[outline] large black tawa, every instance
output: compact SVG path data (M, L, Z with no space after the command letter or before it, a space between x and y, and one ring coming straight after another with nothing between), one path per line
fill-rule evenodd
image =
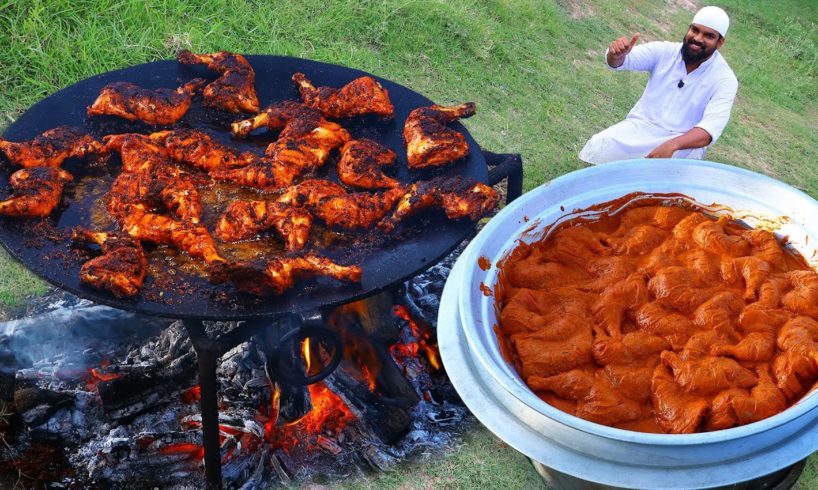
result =
M79 269L90 253L70 245L70 229L75 226L115 229L102 204L102 198L121 168L117 155L98 163L70 160L62 166L76 177L74 182L66 186L62 204L48 219L22 220L0 217L0 242L24 266L48 282L94 302L151 315L176 318L234 320L286 313L298 313L357 300L404 280L435 263L476 230L472 222L447 220L441 212L428 212L401 225L391 237L375 231L348 236L325 232L315 251L345 264L359 263L364 270L361 284L343 284L325 278L303 281L285 295L261 298L237 294L230 285L212 285L204 276L184 266L185 258L173 250L152 250L148 277L139 297L123 300L79 283ZM112 117L87 118L85 111L106 84L124 80L147 88L174 87L197 76L213 81L218 75L200 66L184 66L174 61L158 61L94 76L67 87L35 104L7 129L3 137L13 141L25 141L51 128L64 124L83 127L99 138L107 134L130 132L147 133L167 127L152 127ZM410 172L407 168L402 132L404 121L413 108L432 104L429 99L399 84L375 76L388 91L395 108L394 120L366 116L338 121L356 138L369 137L394 150L399 157L393 175L404 183L440 175L462 174L486 183L488 174L485 160L477 144L461 124L452 126L465 135L471 150L468 158L437 172ZM299 100L291 75L302 71L314 84L338 87L367 73L345 67L295 58L257 55L247 57L257 73L256 87L262 108L279 100ZM229 123L243 116L204 108L198 95L189 113L175 126L197 128L240 150L260 153L277 135L262 132L243 141L230 138ZM205 223L211 230L216 216L237 196L228 194L205 210ZM7 181L14 168L0 155L0 197L5 198L11 191ZM336 179L334 168L338 158L337 151L317 177ZM280 249L271 244L271 254L281 253Z

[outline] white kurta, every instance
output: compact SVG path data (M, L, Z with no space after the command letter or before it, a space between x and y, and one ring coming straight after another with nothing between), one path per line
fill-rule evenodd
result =
M642 158L662 143L685 133L694 127L700 127L709 133L712 139L711 145L718 139L727 123L738 87L738 81L721 54L717 51L696 69L688 74L681 53L682 43L662 42L652 42L635 46L618 70L647 71L651 75L642 96L624 120L593 136L578 155L584 161L594 164L633 158ZM673 157L702 159L707 147L676 151ZM678 87L680 80L684 86Z

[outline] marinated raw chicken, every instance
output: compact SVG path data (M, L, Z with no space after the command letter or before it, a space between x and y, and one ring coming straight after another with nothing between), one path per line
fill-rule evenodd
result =
M758 382L757 377L749 370L743 367L734 360L729 358L708 356L700 359L683 359L677 354L670 351L663 351L660 356L662 363L673 371L674 378L681 388L687 393L698 395L712 395L724 390L734 388L750 388Z
M291 206L277 202L257 201L239 201L231 204L220 217L215 230L215 236L222 241L231 242L252 238L258 233L273 227L286 242L286 249L290 251L301 249L305 246L312 224L312 215L302 208Z
M73 180L73 176L63 169L52 167L32 167L18 170L11 175L9 182L14 191L11 197L0 202L0 215L24 218L41 217L48 216L60 202L63 190L64 184Z
M241 262L229 264L226 268L227 278L233 283L237 290L259 296L274 294L279 295L292 288L297 280L320 276L330 277L340 281L349 282L360 282L362 270L358 265L346 266L340 265L327 258L313 255L306 255L302 257L282 257L273 259L261 264L248 262Z
M123 171L113 183L108 194L108 209L111 215L118 218L123 214L126 204L142 204L151 208L164 207L181 219L193 223L198 223L201 215L201 200L197 186L208 182L198 179L178 167L170 160L166 149L146 136L138 134L107 135L104 140L110 149L119 151L122 157Z
M767 365L761 365L756 369L759 381L749 392L744 389L732 389L721 392L714 399L707 417L706 430L718 430L751 423L773 416L787 408L787 399L772 379Z
M72 233L72 241L80 243L91 243L101 246L102 255L89 260L81 267L80 276L82 282L97 288L109 291L119 298L136 296L143 285L147 263L144 251L139 241L122 232L99 232L81 228L73 228Z
M351 117L366 114L374 114L391 118L394 114L394 108L389 98L388 91L384 88L372 77L364 76L350 82L340 89L328 87L314 87L303 73L295 73L292 78L297 85L301 97L305 105L317 109L326 117L337 118Z
M194 95L206 81L202 79L194 79L174 90L165 88L153 89L147 89L128 82L116 82L105 86L93 104L87 108L87 116L109 115L116 116L132 121L140 121L153 125L170 125L174 124L183 118L189 109Z
M440 177L427 181L418 181L413 184L399 202L394 212L379 222L378 227L385 232L390 232L404 219L430 207L439 207L443 209L449 219L458 219L467 217L475 221L494 210L499 201L499 196L491 187L466 177L457 175L452 177Z
M382 167L392 165L397 155L390 149L386 148L374 141L366 139L348 141L341 149L341 156L337 168L339 179L346 185L363 189L374 189L393 188L401 185L398 180L386 176L383 172Z
M102 154L106 152L105 146L79 128L68 126L61 126L47 131L29 141L23 142L13 142L0 138L0 151L3 151L11 163L24 167L59 167L66 158L82 158L90 154Z
M710 405L705 398L689 394L683 391L663 364L658 364L654 370L651 389L654 414L659 425L666 433L692 433L698 431Z
M332 150L341 146L351 138L348 132L337 124L326 120L315 110L290 101L286 101L269 107L253 118L233 124L233 133L238 136L245 136L255 129L261 127L275 129L283 127L278 139L268 147L263 158L246 167L233 170L218 171L212 174L216 179L231 181L265 190L272 190L290 186L296 177L302 174L314 172L325 163Z
M561 398L577 402L575 415L584 419L603 424L612 425L641 418L641 409L638 403L622 396L621 392L615 388L608 378L604 376L595 376L582 370L576 369L547 377L531 376L526 380L533 390L546 390L554 393Z
M504 353L533 390L550 389L539 396L561 410L598 421L598 414L580 410L581 401L575 393L553 391L542 380L570 379L587 392L593 380L606 379L620 396L638 404L642 414L638 419L608 424L621 428L651 432L685 433L734 427L775 415L818 386L818 275L803 258L791 253L767 231L747 229L727 218L715 220L691 208L657 206L631 195L576 212L547 231L543 239L522 243L503 259L494 292L498 302L498 337ZM596 210L617 209L609 214Z
M403 135L406 144L408 165L410 169L417 169L442 166L464 157L468 154L469 148L464 136L460 133L446 126L446 124L462 118L470 117L476 113L476 107L474 103L466 103L461 105L448 107L435 105L428 107L417 108L411 112L405 123Z
M170 158L177 162L187 164L209 173L214 171L235 169L249 165L258 158L251 152L239 153L225 145L215 140L205 132L189 129L176 129L176 130L157 132L150 135L151 139L164 145Z
M144 206L138 204L134 205L127 205L119 220L123 230L129 235L139 240L160 244L172 245L188 253L191 257L200 258L209 264L220 263L226 263L225 259L220 255L210 234L204 226L178 221L166 216L148 212Z
M204 64L208 69L222 73L221 77L207 85L203 90L204 105L232 112L255 113L259 111L259 103L255 88L255 72L245 57L240 54L231 53L223 51L210 54L194 54L187 50L181 50L178 55L178 61L185 65Z

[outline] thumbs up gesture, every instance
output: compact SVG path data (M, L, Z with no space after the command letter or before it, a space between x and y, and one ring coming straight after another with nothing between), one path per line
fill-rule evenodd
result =
M612 42L608 47L607 60L608 64L613 68L617 68L623 64L626 56L633 48L640 37L640 33L637 32L633 34L630 39L624 36L620 37Z

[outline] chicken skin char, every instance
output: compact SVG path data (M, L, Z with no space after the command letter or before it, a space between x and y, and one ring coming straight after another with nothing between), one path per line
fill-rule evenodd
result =
M259 103L255 88L255 71L243 55L222 51L210 54L195 54L187 50L181 50L178 55L178 61L185 65L204 64L209 69L222 74L218 79L205 86L203 93L204 105L232 112L255 113L259 111Z
M32 167L18 170L11 175L9 182L14 191L12 197L0 202L0 215L22 218L45 217L49 215L60 202L62 195L64 184L73 180L73 176L63 169L52 167Z
M258 201L239 201L231 204L221 216L216 226L215 235L218 239L227 242L233 242L252 238L260 232L274 227L286 243L286 250L292 251L304 248L312 225L312 215L303 209L276 202Z
M326 120L315 110L291 101L286 101L269 107L253 118L233 123L232 128L234 135L241 137L260 127L267 127L273 129L283 128L277 140L269 145L265 153L265 158L260 158L250 165L238 169L214 172L213 177L220 180L226 180L269 191L291 186L297 176L317 171L326 161L332 150L341 146L352 138L350 134L338 124Z
M400 185L399 181L384 175L382 167L394 164L396 157L395 152L369 139L361 139L348 141L341 149L341 157L337 166L339 180L348 186L363 189L374 189L393 188Z
M194 79L174 90L165 88L153 89L147 89L128 82L116 82L105 86L93 104L86 111L88 116L110 115L120 117L130 121L140 121L152 125L173 125L183 118L189 109L194 95L206 82L202 79Z
M324 86L316 88L306 77L303 73L295 73L292 78L298 87L299 92L304 104L320 111L324 116L334 118L341 118L357 116L367 114L374 114L391 118L394 114L394 108L389 98L388 91L372 77L366 76L355 79L339 89Z
M106 147L101 143L81 129L69 126L61 126L46 131L29 141L23 142L13 142L0 138L0 149L12 163L26 168L35 167L59 167L68 158L82 158L91 154L103 154L107 152Z
M356 265L346 266L340 265L325 257L309 254L302 257L285 257L275 258L262 263L244 262L233 263L226 266L226 275L237 290L257 296L280 295L294 286L296 280L319 276L324 276L345 282L360 282L362 273L361 267Z
M408 164L410 169L418 169L443 166L466 156L469 151L468 144L462 134L446 126L446 124L462 118L470 117L476 113L476 107L474 103L467 103L450 107L434 105L430 107L423 107L412 110L405 123L403 134L406 147Z
M80 277L82 282L96 288L109 291L118 298L126 298L138 295L144 281L147 262L143 249L139 241L122 232L99 232L77 227L72 230L72 240L76 243L92 243L100 246L103 254L86 262L80 269Z
M228 170L246 166L254 162L258 157L251 153L239 153L227 146L215 140L205 132L189 129L177 129L177 130L157 132L150 135L152 140L163 144L169 157L177 162L187 164L209 173L220 170Z

